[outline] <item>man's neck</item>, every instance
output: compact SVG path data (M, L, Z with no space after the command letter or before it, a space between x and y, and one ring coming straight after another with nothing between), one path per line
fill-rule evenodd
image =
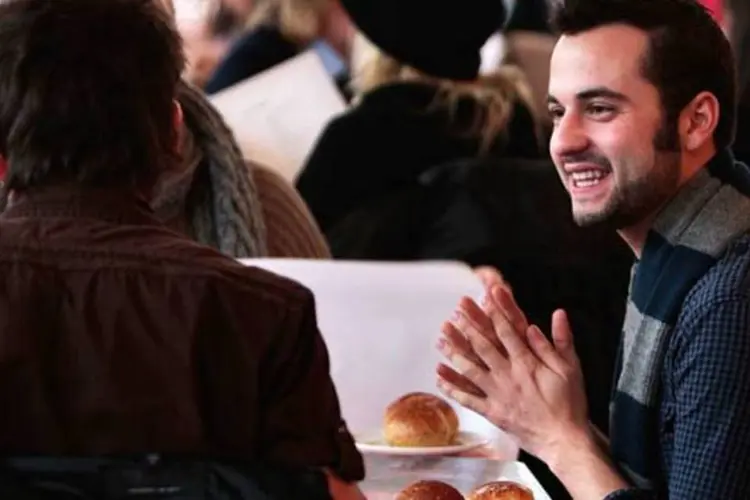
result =
M661 209L661 207L638 223L632 226L618 230L619 235L632 250L637 259L641 258L642 251L645 244L648 233L652 226L657 214Z

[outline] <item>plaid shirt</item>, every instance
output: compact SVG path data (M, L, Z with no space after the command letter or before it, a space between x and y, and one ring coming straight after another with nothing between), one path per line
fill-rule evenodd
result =
M750 499L750 235L736 241L721 260L698 282L687 297L668 346L662 372L662 399L660 407L660 441L653 444L653 452L660 457L668 492L662 492L658 499L681 500L731 500ZM605 500L654 499L654 494L632 488L611 493Z

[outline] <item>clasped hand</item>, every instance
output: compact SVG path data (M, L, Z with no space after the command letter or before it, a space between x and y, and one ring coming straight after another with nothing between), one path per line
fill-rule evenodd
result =
M438 348L452 366L440 363L437 370L439 389L449 398L482 415L495 425L516 437L524 450L546 461L556 459L566 446L588 432L587 407L580 365L573 346L572 335L566 313L559 309L552 316L552 343L546 338L537 326L529 325L524 314L518 307L508 286L498 278L495 283L488 285L487 293L481 307L469 298L463 298L452 319L444 324Z

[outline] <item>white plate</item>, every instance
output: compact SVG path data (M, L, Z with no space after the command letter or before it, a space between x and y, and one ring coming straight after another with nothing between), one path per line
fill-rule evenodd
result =
M447 446L425 447L395 447L387 444L384 439L381 430L377 430L361 433L356 433L354 436L357 448L364 453L373 453L395 455L423 456L434 455L448 455L471 450L489 443L489 439L479 434L465 431L460 431L456 440L456 444Z

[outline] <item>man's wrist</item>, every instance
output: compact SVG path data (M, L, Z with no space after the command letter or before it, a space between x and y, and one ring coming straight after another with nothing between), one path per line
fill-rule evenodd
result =
M586 428L575 428L560 432L560 438L558 439L540 454L539 458L544 461L554 474L560 477L570 468L579 468L581 462L585 463L589 461L578 457L597 456L601 456L602 452L597 445L596 440L587 426Z
M607 452L600 447L592 430L588 426L585 428L568 430L561 434L561 438L551 446L539 458L545 462L552 472L565 486L574 498L592 498L603 499L614 492L628 487L628 485L617 472L612 464Z

